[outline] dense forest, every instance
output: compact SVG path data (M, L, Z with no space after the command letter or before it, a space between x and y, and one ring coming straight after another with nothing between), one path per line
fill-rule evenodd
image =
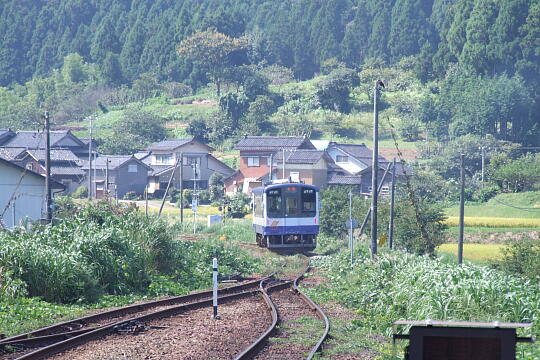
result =
M107 1L91 0L18 1L12 0L0 3L0 31L3 35L0 50L0 87L0 99L13 108L2 116L13 119L29 112L30 107L10 99L31 98L36 105L51 92L61 93L63 98L79 97L95 104L101 95L68 84L86 82L102 88L151 88L150 83L184 84L195 90L213 80L203 63L178 55L178 45L195 34L211 29L231 38L245 39L249 44L226 59L232 66L251 65L261 69L274 65L289 69L296 80L306 80L325 72L325 65L333 61L357 72L392 68L397 71L405 70L426 86L421 102L414 114L414 121L422 123L426 133L442 140L470 133L482 136L493 134L503 139L526 144L539 144L540 83L540 0L294 0L281 1L225 0L123 0ZM62 68L70 73L63 72L63 84L59 85L54 70ZM66 116L83 117L84 111L65 109ZM400 88L399 78L391 76L389 86L394 89ZM79 63L87 68L78 75L72 71ZM56 77L56 85L38 80ZM351 110L346 107L334 106L340 113ZM260 93L252 93L251 100L255 99ZM283 104L277 100L275 108Z
M371 58L377 58L393 63L407 56L416 55L418 75L425 80L444 75L450 63L459 62L480 74L490 75L519 73L526 78L538 75L540 56L540 2L536 0L305 0L294 1L210 0L125 0L105 1L59 0L49 1L11 0L0 3L0 30L3 35L0 56L0 86L24 82L35 76L42 77L49 75L52 69L61 67L64 56L70 53L79 53L86 61L103 65L111 62L111 57L118 59L125 81L132 82L143 72L154 72L164 79L196 81L200 74L190 64L180 60L175 51L179 42L196 31L212 28L231 37L249 34L252 47L244 61L274 63L293 69L296 78L305 79L318 72L323 61L334 57L355 68Z

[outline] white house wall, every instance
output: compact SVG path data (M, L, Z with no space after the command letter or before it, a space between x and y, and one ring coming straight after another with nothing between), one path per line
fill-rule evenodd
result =
M44 192L44 179L28 174L25 175L17 188L17 185L21 178L21 171L8 165L0 164L0 215L4 212L1 221L6 228L11 228L14 226L19 226L27 220L35 221L40 219L42 215ZM8 205L9 200L14 192L17 198Z
M363 170L369 166L365 164L344 151L336 148L328 148L327 151L337 165L350 173L355 174ZM338 163L336 160L338 155L343 156L348 156L348 163Z

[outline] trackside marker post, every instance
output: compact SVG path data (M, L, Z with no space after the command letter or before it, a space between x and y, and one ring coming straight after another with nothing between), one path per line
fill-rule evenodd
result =
M218 320L218 280L217 282L218 274L218 265L217 258L213 258L213 318Z

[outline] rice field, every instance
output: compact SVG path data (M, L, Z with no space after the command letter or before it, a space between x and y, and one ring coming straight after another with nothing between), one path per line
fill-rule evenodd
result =
M475 262L486 262L500 260L502 256L502 250L504 246L503 244L464 244L463 257L468 260ZM440 252L451 254L457 256L457 244L442 244L436 249Z
M466 226L473 227L516 228L540 228L540 218L535 219L533 218L515 218L493 217L468 217L466 216L464 220ZM459 216L449 216L444 222L449 226L459 226Z

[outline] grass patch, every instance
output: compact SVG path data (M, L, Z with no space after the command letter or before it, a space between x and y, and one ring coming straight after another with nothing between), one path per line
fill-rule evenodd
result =
M465 207L465 213L466 217L490 217L495 218L540 219L540 190L520 193L500 194L485 203L467 203ZM454 217L459 216L459 204L445 209L446 216ZM540 225L531 225L539 227Z
M464 244L463 253L464 258L468 260L479 262L487 262L501 259L502 255L501 251L504 246L503 244ZM448 253L457 256L457 244L442 244L436 249L440 252Z
M534 231L538 231L539 229L535 227L490 227L468 226L464 226L464 234L479 235L485 235L501 233L510 233L514 234ZM453 226L448 228L448 233L453 236L459 236L459 226Z

